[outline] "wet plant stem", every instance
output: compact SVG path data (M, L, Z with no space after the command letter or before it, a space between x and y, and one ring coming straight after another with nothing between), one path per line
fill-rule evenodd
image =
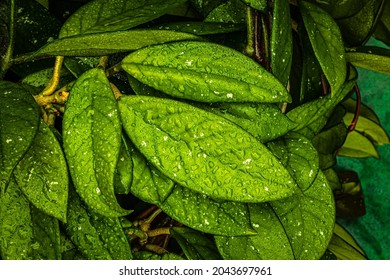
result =
M62 65L64 58L63 56L57 56L55 60L54 70L53 71L53 75L49 83L46 87L41 93L40 95L47 96L52 95L55 91L59 83L60 78L60 74Z
M356 105L354 117L351 123L348 128L348 131L351 132L354 130L357 124L360 113L361 101L361 97L360 90L357 84L355 84L354 89L354 90L356 94Z

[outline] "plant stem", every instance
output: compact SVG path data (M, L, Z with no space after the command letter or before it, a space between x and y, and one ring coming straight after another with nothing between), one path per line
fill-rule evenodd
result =
M167 253L169 252L165 249L157 245L150 244L146 244L145 246L145 250L146 249L149 251L156 253L160 255L162 255L166 253Z
M247 34L247 44L244 50L244 52L247 56L252 57L253 57L254 53L254 23L253 10L251 7L247 7L246 9L247 13L246 14Z
M63 56L57 56L55 60L55 63L53 72L53 76L50 81L48 85L46 87L41 93L41 95L45 96L52 95L56 89L59 83L60 77L60 73L62 65L64 58Z
M162 211L161 209L156 209L151 215L145 219L140 221L135 221L134 224L135 226L139 226L142 231L147 232L151 226L151 224L154 220Z
M348 128L348 131L351 132L354 130L357 124L360 113L361 99L360 89L359 88L357 84L355 84L354 88L356 95L356 103L355 114L353 119L351 123Z
M15 38L14 37L14 25L15 5L15 0L10 0L10 9L9 30L9 41L7 49L4 55L3 60L0 66L0 79L2 79L7 71L12 65L12 59L14 42Z
M153 237L161 235L170 235L170 228L168 227L161 227L163 228L159 228L147 231L148 238L149 237Z
M113 76L114 74L119 72L123 70L121 64L122 63L119 63L109 68L105 71L107 77Z

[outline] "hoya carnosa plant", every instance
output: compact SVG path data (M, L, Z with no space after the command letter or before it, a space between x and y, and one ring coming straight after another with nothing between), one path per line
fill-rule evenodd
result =
M361 102L356 66L390 75L390 54L388 49L364 46L371 35L388 44L390 4L382 0L360 1L214 0L210 1L194 0L88 0L64 19L64 10L54 2L45 7L33 0L7 0L1 2L0 82L0 255L2 259L318 259L366 259L366 255L348 232L335 222L337 216L364 215L363 199L353 196L360 189L357 174L336 172L336 156L378 157L376 146L390 143L375 113Z

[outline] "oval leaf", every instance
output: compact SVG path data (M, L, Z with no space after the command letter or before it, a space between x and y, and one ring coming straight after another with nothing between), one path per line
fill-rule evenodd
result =
M32 95L20 86L17 85L10 82L0 81L0 167L0 190L5 190L13 170L17 164L30 147L38 130L39 122L39 110Z
M362 158L371 157L379 158L379 155L374 146L372 142L366 137L360 133L356 131L349 132L345 141L342 147L338 151L337 155L341 156L357 158Z
M333 18L316 5L301 0L300 5L301 11L305 26L315 54L331 86L332 91L332 95L338 92L340 88L343 84L346 78L346 63L344 53L344 49L343 40L339 28Z
M59 36L60 38L83 34L104 32L126 30L159 17L178 6L187 0L166 0L162 2L159 0L94 0L82 7L69 18L62 27Z
M123 69L138 80L171 96L203 102L290 102L291 98L281 83L261 66L243 54L224 46L205 42L193 42L189 41L153 46L135 52L126 57L122 63Z
M181 185L212 198L245 202L260 202L278 199L292 195L296 189L296 185L288 172L278 160L255 138L234 124L225 119L182 102L143 96L122 97L119 103L123 125L130 138L144 156L164 174Z
M292 60L292 50L293 46L292 41L292 35L290 14L289 1L287 0L274 0L274 6L272 23L271 40L270 46L271 50L271 62L272 72L279 80L283 85L287 86L288 81L290 76L290 71Z
M132 155L134 163L133 175L134 179L131 189L132 194L144 201L157 205L168 215L179 222L197 230L213 234L228 235L246 235L255 233L253 230L249 221L249 214L246 204L228 201L217 201L175 184L171 180L167 178L152 166L147 163L145 158L135 149Z
M68 171L66 162L61 147L56 138L47 125L41 120L38 132L31 147L14 171L15 179L22 190L31 203L44 212L66 223L67 202L68 194Z
M116 217L125 215L129 212L120 207L117 202L114 193L114 177L121 145L121 125L117 109L117 105L109 83L103 70L99 69L92 69L81 76L74 85L70 93L65 112L63 122L63 138L65 153L71 176L77 192L90 208L100 214L112 217Z
M162 30L132 30L130 31L124 31L112 32L93 34L89 34L66 38L58 39L50 42L34 53L30 55L30 59L37 59L52 56L99 56L112 54L120 52L126 52L139 49L147 46L176 41L187 40L202 40L202 39L192 34Z
M361 48L356 51L346 52L346 59L355 66L363 68L385 74L390 75L390 50L385 49L377 47L364 47L366 48Z

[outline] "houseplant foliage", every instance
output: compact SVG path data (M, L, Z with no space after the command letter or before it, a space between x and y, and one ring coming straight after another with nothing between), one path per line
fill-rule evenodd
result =
M336 216L357 217L365 213L357 173L339 173L335 168L337 155L355 157L379 157L375 146L388 144L389 140L374 112L360 102L356 66L390 75L390 52L386 49L364 46L371 35L388 44L390 5L383 0L349 1L225 0L99 0L67 3L66 9L53 1L7 0L1 2L0 143L0 254L3 259L366 259L365 254L349 234L336 223Z

